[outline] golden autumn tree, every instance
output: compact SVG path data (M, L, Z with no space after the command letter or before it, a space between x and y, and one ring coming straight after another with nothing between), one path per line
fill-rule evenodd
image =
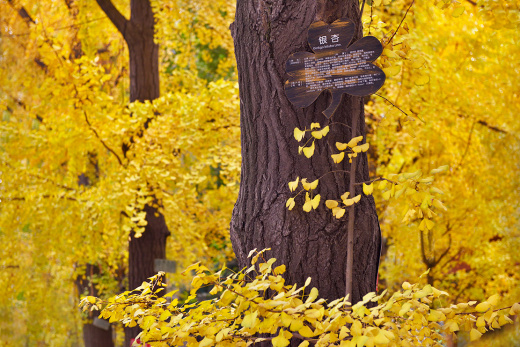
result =
M430 284L453 289L460 298L477 297L482 298L494 291L517 296L515 289L519 277L511 266L518 266L518 257L513 250L517 247L518 203L514 193L519 183L515 173L518 149L518 123L514 118L518 108L517 96L518 80L508 72L518 54L512 38L519 11L507 3L460 4L444 11L441 1L436 7L416 3L411 6L407 17L394 37L389 35L384 61L396 73L390 78L397 83L387 83L380 95L386 98L372 97L367 106L373 142L377 147L372 153L379 175L402 172L427 171L445 163L451 167L448 173L437 178L435 183L444 193L441 198L448 209L441 209L433 227L420 226L408 203L383 203L380 207L383 229L389 246L383 276L393 283L393 278L410 275L427 268L431 269L427 279ZM393 13L384 14L382 5L374 8L374 14L383 18ZM387 30L376 21L374 30ZM408 228L402 228L402 220L410 224ZM382 200L388 200L389 196L381 196Z
M152 102L131 103L128 52L124 39L94 2L4 1L0 2L1 35L0 40L0 105L2 109L0 233L2 244L0 285L6 292L0 300L1 342L62 345L73 339L80 341L81 329L76 308L74 278L86 279L85 295L104 295L121 291L125 284L128 238L134 232L146 231L146 204L154 204L171 233L166 249L168 256L183 265L206 258L205 264L222 263L231 256L228 228L238 181L238 101L232 41L228 29L234 14L233 1L152 1L161 96ZM379 62L389 78L380 94L365 99L369 178L385 177L394 182L420 170L425 174L445 164L451 169L435 177L436 195L443 204L431 209L437 214L424 224L420 204L407 198L403 185L377 182L372 185L385 244L380 283L394 291L404 281L412 282L429 267L425 285L402 286L417 320L432 314L431 322L442 318L433 307L426 308L427 299L447 303L479 299L495 307L506 307L518 300L518 224L517 179L518 147L518 81L516 77L518 8L506 1L467 1L462 3L367 0L362 18L364 34L376 35L386 48ZM266 29L261 41L273 44L276 33L272 21L284 21L283 0L257 9L260 20L249 25ZM485 320L465 324L473 338L500 321L487 306L468 305L466 313L487 308ZM282 292L280 267L267 282L263 279L244 288L243 295L257 295L263 286ZM145 297L154 307L136 315L135 324L152 324L151 316L168 314L155 298ZM249 310L235 317L240 328L258 328L253 322L257 303L252 303ZM283 343L299 324L298 319L284 317L277 341ZM294 173L314 181L312 161L325 160L328 153L319 149L311 161L304 159L308 173ZM195 286L219 282L211 273L198 267L200 280L193 281ZM356 330L356 336L379 339L392 337L380 330ZM130 1L114 1L114 5L125 19L131 19ZM312 323L313 334L330 312L326 307ZM208 330L189 330L212 339L213 328L200 324ZM296 153L298 148L290 127L287 142ZM322 199L319 215L333 220ZM194 310L208 314L215 307L206 303ZM285 180L280 187L285 198L291 196ZM236 301L238 297L223 297L222 307ZM399 315L404 302L386 311ZM98 274L89 277L88 263L97 267ZM311 299L305 309L322 310ZM288 214L283 200L276 213ZM245 249L240 252L243 264L249 263ZM265 266L258 276L269 274L271 264ZM268 64L268 75L275 79L276 71ZM449 298L429 288L449 291ZM317 215L303 213L303 222ZM310 7L328 2L310 1ZM325 108L326 94L318 104ZM181 319L201 319L188 314ZM491 294L503 294L501 302ZM269 88L279 99L284 95ZM457 331L450 321L448 330Z
M167 254L182 266L202 257L215 262L223 262L231 257L227 229L237 178L239 161L236 86L232 79L233 56L227 43L219 38L222 25L233 8L213 2L187 3L173 2L156 9L157 25L156 41L168 36L156 52L162 64L158 70L164 96L147 103L147 97L137 102L129 87L128 51L124 41L96 3L83 3L70 1L33 3L8 1L2 3L2 111L2 240L7 246L2 254L2 284L9 290L2 300L2 339L20 342L61 344L70 339L80 340L81 328L74 305L74 278L81 289L79 294L108 295L126 286L128 236L147 234L146 206L160 209L148 216L159 220L175 232L167 248ZM126 17L127 3L115 3ZM97 343L88 332L84 343ZM200 13L216 15L202 19ZM183 19L172 24L172 18Z

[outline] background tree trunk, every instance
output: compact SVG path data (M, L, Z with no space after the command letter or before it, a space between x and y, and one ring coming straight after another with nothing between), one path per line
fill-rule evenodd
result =
M303 193L297 199L297 206L290 212L285 206L288 198L295 195L289 191L287 183L299 177L306 177L311 181L332 170L349 170L348 160L335 165L330 155L335 153L335 141L347 142L351 137L350 127L334 124L328 136L316 142L316 152L310 160L298 153L298 145L293 136L294 127L302 129L315 121L325 126L327 119L322 113L330 103L330 92L325 92L309 108L299 109L289 102L283 89L286 79L285 64L290 54L299 51L311 51L307 43L307 30L313 22L321 20L330 23L340 18L348 18L357 24L357 32L353 42L362 36L358 0L304 0L300 1L282 0L238 0L235 21L231 27L238 69L241 105L242 153L242 170L240 191L231 222L231 240L241 268L248 265L248 250L271 247L272 251L268 254L287 266L286 282L302 285L309 276L313 279L311 285L319 289L320 297L334 299L345 295L345 270L347 255L347 214L340 220L335 219L324 205L325 199L337 199L349 188L349 176L344 173L332 173L321 179L317 191L323 198L318 210L308 213L302 211ZM381 241L379 225L373 198L362 195L362 200L355 206L355 217L353 302L357 302L366 293L375 291ZM353 117L358 117L357 135L365 135L363 98L345 95L331 121L352 124ZM356 182L368 181L369 177L367 157L364 153L357 158ZM359 184L354 195L362 194L362 188Z
M139 101L153 100L159 97L160 93L159 84L159 73L158 46L154 41L154 16L149 0L131 0L131 18L128 20L118 11L110 0L97 0L99 5L122 34L129 48L130 62L130 102ZM132 231L129 247L129 261L128 276L130 289L140 286L143 281L155 274L154 259L164 259L166 254L166 239L170 233L165 222L164 217L155 206L161 203L155 200L154 205L145 207L147 225L144 232L140 238L135 238ZM140 330L137 326L133 328L125 328L125 346L130 346L131 340L137 336ZM125 144L123 150L125 154L131 148L131 138L129 144Z
M112 326L110 324L107 330L100 328L91 323L85 323L83 326L83 341L85 347L114 347ZM98 296L98 291L92 280L94 276L99 274L99 267L88 263L85 270L85 278L78 277L75 282L79 295L86 293L92 296ZM99 316L100 311L96 311L88 312L89 320Z

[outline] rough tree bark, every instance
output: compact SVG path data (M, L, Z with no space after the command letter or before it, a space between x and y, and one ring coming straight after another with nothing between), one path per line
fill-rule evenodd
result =
M154 41L154 17L149 0L131 0L130 4L131 10L131 16L128 20L119 12L110 0L96 0L99 5L123 36L129 48L130 62L130 101L140 101L153 100L159 97L160 93L159 86L159 73L158 46ZM141 238L135 238L132 232L129 246L129 264L128 275L130 288L136 288L144 281L155 274L154 265L154 259L165 259L166 239L170 233L165 222L164 217L156 207L145 206L147 225ZM131 340L140 332L139 328L125 328L125 346L129 346ZM123 152L130 150L131 142L124 145ZM156 201L155 205L161 202Z
M285 64L290 54L299 51L311 51L307 43L307 30L314 21L322 20L329 23L340 18L348 18L358 25L354 41L362 36L358 0L238 0L235 21L231 27L238 69L241 105L242 153L242 174L239 196L233 212L231 224L231 240L241 268L248 265L247 253L252 249L272 248L271 255L287 266L286 282L302 285L309 276L313 279L311 285L317 287L322 298L334 299L345 295L345 275L347 255L347 215L337 221L324 206L324 199L336 199L349 189L349 175L344 173L330 173L320 180L318 192L322 197L321 207L310 213L302 212L303 196L291 212L285 206L288 197L293 196L286 185L298 176L308 178L310 182L330 171L351 169L347 159L342 164L334 164L330 156L335 153L335 141L348 142L352 133L349 127L335 123L326 138L316 142L316 152L310 160L298 154L298 145L293 136L294 127L308 128L313 121L325 125L328 119L321 113L330 103L330 92L325 92L308 108L298 109L289 102L284 91L284 83L287 79ZM381 241L380 229L373 198L362 195L362 199L355 207L354 265L353 272L353 302L360 300L365 293L375 291ZM365 135L363 98L345 95L331 121L351 125L357 116L357 135ZM368 181L369 177L367 157L363 154L357 159L356 182ZM362 194L362 186L357 184L355 195Z

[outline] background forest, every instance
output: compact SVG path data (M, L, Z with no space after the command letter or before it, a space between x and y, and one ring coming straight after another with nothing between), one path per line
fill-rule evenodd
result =
M240 109L233 43L229 30L234 17L235 2L230 0L151 0L155 18L155 41L159 46L160 96L151 102L130 102L128 48L122 36L95 1L59 0L0 0L0 344L11 346L82 346L82 327L90 318L77 307L82 295L94 295L107 298L128 288L128 240L132 228L139 237L146 227L144 205L158 201L157 210L163 216L171 234L167 239L166 256L177 263L177 273L168 274L170 287L187 288L190 279L179 275L182 270L198 260L214 270L235 259L229 238L229 224L240 181ZM483 300L498 292L502 307L520 300L520 201L520 121L520 48L520 5L512 0L453 1L367 0L363 13L364 33L380 38L386 50L376 62L388 76L383 88L365 101L370 170L373 177L422 170L426 172L446 164L450 170L434 178L447 210L440 210L433 226L425 226L407 217L408 203L374 191L384 241L379 281L380 289L398 289L403 281L416 281L420 274L431 269L423 281L450 292L449 301ZM486 334L480 345L512 346L520 337L518 322L503 332ZM129 19L129 1L117 0L114 5ZM116 331L120 344L123 338L122 327Z

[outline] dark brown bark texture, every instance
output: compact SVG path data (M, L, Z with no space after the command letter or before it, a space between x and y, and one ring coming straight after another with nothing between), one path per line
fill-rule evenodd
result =
M163 215L158 212L157 208L148 205L143 209L146 213L146 219L148 223L143 234L140 238L135 238L132 232L129 247L129 271L128 276L130 290L139 286L150 277L156 274L154 267L154 259L164 259L166 256L166 241L167 237L170 233L168 229ZM138 335L141 330L137 327L132 328L125 328L125 346L131 346L130 341Z
M293 136L294 127L309 128L311 122L328 123L323 113L332 99L329 92L322 93L314 104L304 109L295 108L288 100L284 91L284 84L288 77L285 71L285 63L290 54L299 51L311 51L307 43L307 30L312 22L321 20L330 23L340 18L348 18L357 24L357 33L353 42L362 36L358 0L301 0L238 0L235 21L231 27L238 69L241 105L242 153L242 170L239 197L234 209L231 224L231 240L241 268L248 265L247 253L252 249L272 248L266 256L278 258L277 264L286 264L286 283L303 285L307 277L312 277L311 286L317 287L321 297L331 300L345 295L345 274L347 242L347 214L340 220L335 219L324 205L325 199L338 199L349 187L348 173L331 173L322 178L316 191L321 195L321 203L317 210L307 213L302 210L305 194L300 194L295 208L289 212L285 206L287 199L295 195L289 191L287 183L299 176L312 181L328 172L336 170L349 170L348 159L340 164L334 164L330 155L336 153L335 141L348 142L351 137L350 128L339 124L332 125L330 132L324 139L316 141L316 152L310 160L298 153L298 144ZM355 210L354 266L353 275L353 302L359 301L365 293L375 291L381 243L380 229L373 198L363 195ZM363 98L343 95L342 101L331 121L352 124L353 117L359 117L357 134L365 135ZM369 177L367 157L364 153L358 157L356 182L368 181ZM358 185L354 195L362 194L362 186Z
M160 93L159 84L159 73L158 46L154 41L154 16L149 0L131 0L130 4L131 10L131 16L129 20L120 13L110 0L96 0L99 5L123 36L129 48L130 64L130 102L139 101L153 100L159 97ZM140 238L135 238L133 232L130 236L129 251L129 288L133 289L139 286L150 277L155 274L154 259L165 259L166 239L170 234L163 216L157 207L147 206L145 208L147 225L144 232ZM141 330L137 327L132 328L125 328L125 346L130 346L130 341L138 335ZM130 149L126 143L123 149L124 154ZM155 206L161 202L155 201Z
M154 43L154 19L149 0L131 0L131 17L123 34L129 48L130 64L130 102L139 101L153 100L159 97L158 45ZM166 239L170 233L165 222L164 216L160 214L157 208L147 205L145 208L147 225L144 232L140 238L135 238L132 233L129 245L129 272L128 276L130 289L136 288L149 278L155 274L154 259L164 259L166 255ZM137 328L125 328L125 346L130 346L130 341L138 335L141 329Z
M114 345L112 337L113 332L111 326L106 330L97 327L90 323L85 323L83 326L83 341L85 347L113 347ZM98 265L86 264L85 277L80 277L76 279L75 283L77 287L79 294L87 293L92 296L98 296L98 291L92 280L93 276L100 273ZM99 315L100 311L93 311L88 313L89 319L93 319Z

